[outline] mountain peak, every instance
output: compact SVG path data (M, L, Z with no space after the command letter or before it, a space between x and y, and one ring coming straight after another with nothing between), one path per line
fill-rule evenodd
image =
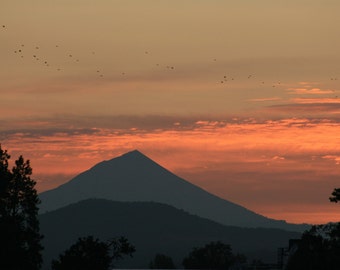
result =
M104 162L105 163L113 165L113 163L119 162L120 164L120 166L126 166L131 167L132 170L134 166L137 166L142 164L146 165L147 164L151 165L151 163L156 164L156 163L147 156L138 150L136 149L131 151L130 151L123 154L108 161Z
M136 150L133 150L121 155L122 156L137 157L146 157L146 155L145 155L141 152L139 150L135 149Z

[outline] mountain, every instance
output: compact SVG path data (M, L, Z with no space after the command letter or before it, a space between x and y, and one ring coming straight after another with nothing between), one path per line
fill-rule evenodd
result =
M116 237L125 236L137 249L132 259L127 257L115 266L122 268L137 269L145 269L158 252L172 257L177 267L181 267L182 259L189 254L193 247L201 247L212 241L220 241L231 245L234 253L238 252L246 255L249 260L258 259L273 263L277 262L277 248L288 246L288 239L301 237L300 233L283 231L279 229L257 228L245 228L226 226L188 213L168 205L152 202L117 202L100 199L89 199L43 214L39 216L41 233L45 236L42 241L43 247L44 269L49 269L50 261L71 246L80 237L92 235L104 241Z
M270 219L255 213L241 206L226 200L220 198L194 185L175 175L159 165L138 151L136 150L113 159L101 162L90 169L80 174L68 182L54 189L41 193L39 196L42 202L41 207L41 213L57 209L79 201L91 198L99 198L117 201L152 201L167 204L199 216L210 219L225 225L249 227L279 228L294 231L303 231L307 227L303 225L287 224L287 222Z

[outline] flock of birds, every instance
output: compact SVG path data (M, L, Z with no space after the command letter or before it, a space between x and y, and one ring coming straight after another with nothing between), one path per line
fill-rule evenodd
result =
M20 58L25 59L29 58L36 62L41 64L46 67L59 72L64 71L68 68L67 64L69 65L73 64L77 64L81 62L81 57L69 52L65 53L66 50L62 51L63 49L61 45L55 44L53 48L47 48L50 50L49 54L54 54L53 58L57 58L55 56L59 56L58 60L50 61L43 52L42 47L30 44L18 44L12 52ZM171 71L175 70L175 65L162 65L156 62L155 66L160 69ZM105 73L102 69L96 68L98 69L93 69L93 73L97 75L98 77L103 78ZM94 56L97 53L94 51L89 51L87 57L90 55ZM127 75L127 71L121 71L119 75L123 76ZM146 56L150 54L148 50L144 52ZM6 25L1 25L4 30L6 29ZM43 48L46 49L46 46Z
M220 83L223 84L228 82L229 81L234 81L235 79L235 77L231 76L224 75L222 79L221 77ZM281 85L281 81L270 82L272 88L277 87ZM245 78L249 80L256 77L254 76L256 75L250 74L249 74L249 75ZM265 85L265 81L261 80L263 81L259 81L260 86L261 85Z
M12 50L14 54L21 58L31 58L36 62L41 64L58 72L60 72L68 68L67 67L66 64L77 64L81 62L81 58L77 56L72 53L66 53L62 50L62 46L55 44L53 53L57 55L62 56L56 61L50 61L44 56L40 46L36 46L21 44L19 44L16 49ZM216 83L222 84L226 84L232 82L236 80L236 76L224 74L220 79L217 79ZM175 70L175 66L171 65L161 65L156 62L155 66L162 69L166 70L171 71ZM105 72L98 68L97 69L93 69L93 73L100 78L104 78ZM241 78L243 79L251 80L257 77L253 74L249 74ZM277 81L271 82L269 84L273 88L281 85L281 81ZM265 81L261 80L255 80L261 85L268 85ZM119 75L123 76L127 75L126 71L121 71ZM89 51L88 54L96 55L96 51ZM146 56L150 55L150 51L143 51ZM337 80L337 77L331 77L330 80L335 81ZM2 25L3 30L7 30L6 25ZM211 61L217 62L216 57ZM240 77L237 78L240 79Z

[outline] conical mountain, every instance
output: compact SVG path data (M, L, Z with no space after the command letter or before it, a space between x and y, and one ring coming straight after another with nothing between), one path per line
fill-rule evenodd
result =
M101 162L90 169L80 174L68 182L54 189L44 192L39 195L42 202L40 209L41 213L57 209L61 207L87 199L92 198L134 202L141 201L152 201L167 204L199 216L210 219L225 225L230 225L244 227L257 227L278 228L296 231L304 230L306 227L302 225L287 224L286 222L266 218L232 202L222 199L196 186L177 176L136 150L113 159Z

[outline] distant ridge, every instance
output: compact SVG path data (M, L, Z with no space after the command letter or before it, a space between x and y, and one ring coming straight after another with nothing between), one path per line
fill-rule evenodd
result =
M275 263L277 259L277 248L288 246L288 239L301 237L300 233L268 228L245 228L226 226L188 213L168 205L152 202L118 202L100 199L88 199L39 216L41 231L44 236L43 243L44 249L43 254L45 267L43 269L49 269L50 261L55 258L79 238L90 234L105 241L113 237L124 236L136 247L136 252L132 259L125 258L116 266L132 269L146 269L156 253L161 253L172 257L178 267L181 267L181 263L184 257L188 255L192 248L202 246L212 241L221 241L230 245L235 253L239 252L247 256L250 261L254 259Z
M220 198L192 184L177 176L161 166L137 150L135 150L107 161L100 162L90 169L80 174L68 182L54 189L44 192L39 195L42 202L41 207L41 213L57 209L64 206L87 199L94 198L99 198L117 201L133 202L134 201L152 201L167 204L199 216L213 220L222 224L227 225L246 227L256 227L277 228L295 231L302 231L306 229L307 225L297 225L271 219L255 213L241 206L226 200Z

